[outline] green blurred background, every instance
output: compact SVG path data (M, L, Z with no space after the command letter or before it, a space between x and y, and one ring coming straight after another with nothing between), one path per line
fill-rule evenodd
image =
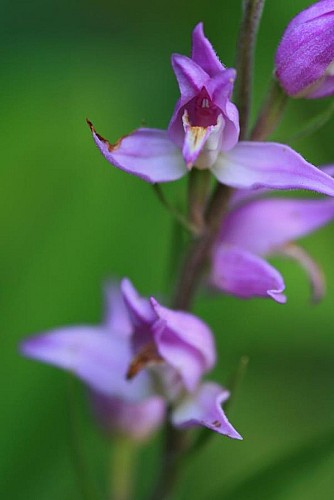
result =
M166 291L172 230L171 219L158 204L148 185L109 166L95 148L84 118L89 117L103 135L113 140L142 124L166 128L178 93L170 62L171 52L189 53L191 29L202 19L207 34L225 64L234 65L236 35L241 8L239 0L182 3L175 0L167 2L76 1L72 0L13 2L2 0L0 21L1 61L1 122L2 152L0 213L1 229L1 425L0 496L5 499L76 500L82 498L78 485L73 448L73 430L77 433L91 476L103 493L108 466L109 446L91 424L80 384L76 384L80 409L74 423L69 410L68 376L59 370L19 357L18 344L25 336L65 324L99 322L102 312L101 284L110 276L129 276L143 294ZM250 355L250 366L230 417L245 441L235 442L216 436L187 465L175 499L323 499L332 498L334 486L333 398L333 309L334 285L333 245L334 225L304 240L304 245L322 265L327 276L328 292L323 303L311 307L307 280L302 271L290 262L275 261L286 280L289 301L284 307L269 301L241 301L228 297L199 297L195 309L215 330L221 361L214 374L217 380L226 383L242 354ZM258 43L255 103L259 103L271 74L273 56L279 37L290 18L310 3L304 0L267 1ZM295 141L292 145L316 164L333 162L333 121L310 139ZM285 121L274 138L285 140L306 120L328 105L328 101L291 103ZM140 455L137 498L145 498L154 474L154 464L159 444L159 436ZM183 181L167 188L176 203L181 201L184 185Z

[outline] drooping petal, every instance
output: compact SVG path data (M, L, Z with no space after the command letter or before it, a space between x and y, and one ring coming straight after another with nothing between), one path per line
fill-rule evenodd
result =
M205 72L211 77L225 69L223 64L221 63L212 46L208 39L205 37L203 29L203 23L199 23L194 29L192 35L192 60L202 67Z
M178 311L173 311L162 306L153 298L151 298L152 305L159 319L153 324L155 343L158 351L162 358L179 373L187 390L191 392L196 388L202 375L212 367L215 361L215 347L212 332L205 323L195 316L189 313Z
M235 148L219 155L216 162L210 169L219 181L232 187L244 189L255 189L264 187L274 189L307 189L334 197L334 179L311 164L291 148L282 144L266 142L239 142Z
M283 293L285 286L283 279L279 272L271 265L261 258L249 252L237 247L231 247L223 244L216 247L213 254L210 281L213 286L226 293L245 299L256 297L271 298L279 303L286 303L286 298Z
M153 396L138 402L132 402L126 401L120 398L108 397L96 392L92 392L91 399L94 415L104 431L113 435L124 435L124 437L139 441L143 441L149 438L153 432L157 430L162 424L164 420L166 411L166 404L163 398L159 396Z
M120 284L112 282L108 284L105 288L105 304L106 302L105 311L104 324L107 328L113 332L116 332L126 336L129 336L132 332L133 328L130 319L129 313L127 309L120 289Z
M209 168L215 161L219 153L222 133L224 122L222 115L219 115L216 125L206 127L192 126L189 120L187 111L184 112L183 121L185 135L182 152L187 168L191 168L195 163L198 168Z
M113 145L101 136L97 134L91 122L88 122L92 132L95 143L105 158L116 167L129 173L139 177L150 183L167 182L179 179L187 172L181 152L173 142L169 139L166 131L155 129L142 128L123 138Z
M314 231L334 219L334 200L330 199L313 200L273 198L271 199L255 199L236 208L227 215L221 227L218 240L226 244L237 246L259 255L267 255L280 249L283 245Z
M195 394L187 397L177 406L172 415L172 421L173 425L179 428L184 428L196 426L204 426L214 431L234 439L243 439L240 435L229 422L222 408L222 404L229 398L229 392L216 384L208 382L203 384Z
M189 100L193 97L199 92L209 79L208 74L195 62L191 59L186 56L178 54L172 54L172 66L179 85L179 87L182 98Z
M324 297L325 293L325 279L324 274L319 266L307 252L302 248L296 245L290 244L285 246L281 249L280 253L285 256L293 259L298 262L307 274L310 281L312 302L317 304Z
M323 78L330 65L334 60L334 0L323 0L313 4L293 18L283 35L277 51L275 60L277 77L284 89L289 95L312 98L331 94L334 88L328 88L319 94L313 93L318 87L319 91L325 82Z
M73 372L93 389L108 396L115 396L132 401L139 401L151 394L151 387L147 373L140 373L134 380L126 381L126 375L131 356L130 346L127 338L118 335L114 336L110 331L98 327L80 326L75 326L56 330L25 340L21 345L21 351L25 356L45 362Z

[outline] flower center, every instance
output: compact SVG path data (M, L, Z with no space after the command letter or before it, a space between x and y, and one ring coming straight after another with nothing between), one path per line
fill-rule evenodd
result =
M203 127L205 128L217 124L218 115L222 113L217 106L213 104L211 99L205 87L203 87L199 94L187 103L185 107L188 113L190 123L194 127Z

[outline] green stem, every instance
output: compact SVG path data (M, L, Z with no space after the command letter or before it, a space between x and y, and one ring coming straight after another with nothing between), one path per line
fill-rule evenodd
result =
M251 109L252 89L254 58L256 43L256 39L259 26L264 6L265 0L243 0L243 15L239 33L237 49L237 103L240 115L240 140L247 138L248 127Z
M130 500L133 496L133 477L135 466L136 445L132 440L125 438L121 438L113 441L113 447L111 457L110 497L110 500Z
M154 191L158 198L161 203L176 220L188 231L193 234L197 234L197 228L181 213L167 200L159 184L153 184L152 186Z
M254 141L264 141L276 129L281 119L287 103L288 101L288 97L282 89L276 79L273 78L269 86L268 92L262 105L256 122L249 138Z

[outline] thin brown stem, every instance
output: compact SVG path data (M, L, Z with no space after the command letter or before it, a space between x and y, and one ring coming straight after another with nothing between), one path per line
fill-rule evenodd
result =
M237 73L238 77L237 100L240 116L240 140L246 139L251 109L253 70L256 41L256 37L264 6L265 0L243 0L243 16L240 28L237 49Z

